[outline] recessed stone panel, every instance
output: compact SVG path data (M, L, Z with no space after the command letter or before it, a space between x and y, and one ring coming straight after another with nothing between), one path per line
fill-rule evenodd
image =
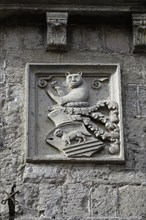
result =
M81 162L85 161L108 162L120 162L124 161L123 131L122 126L122 115L121 92L120 67L115 64L31 64L27 64L26 70L27 94L26 100L27 102L27 125L26 129L27 139L27 162L68 161L76 161Z

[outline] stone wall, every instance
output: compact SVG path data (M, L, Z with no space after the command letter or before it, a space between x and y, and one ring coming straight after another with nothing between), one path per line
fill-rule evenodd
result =
M68 44L69 50L66 52L46 52L44 48L46 33L46 26L29 24L25 25L0 25L0 48L1 52L0 61L0 110L0 186L1 190L0 195L0 201L6 197L4 190L10 192L14 183L16 183L16 188L19 192L15 199L20 203L16 207L16 219L42 219L45 215L45 219L68 220L88 220L115 218L146 219L146 119L146 55L143 53L132 53L132 27L128 24L106 25L76 24L68 25ZM117 164L75 163L46 163L34 164L25 162L25 142L24 129L26 121L25 112L25 65L27 62L40 63L119 63L121 68L122 83L124 142L126 157L125 164ZM8 209L7 204L3 205L0 202L0 214L2 219L8 219Z

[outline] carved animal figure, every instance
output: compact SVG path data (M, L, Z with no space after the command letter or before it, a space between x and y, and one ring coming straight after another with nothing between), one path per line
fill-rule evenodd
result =
M89 97L89 92L86 83L83 78L82 75L81 71L80 73L74 74L72 74L68 73L66 77L66 83L68 90L69 88L69 93L66 95L62 96L58 96L54 95L51 91L47 91L48 95L57 103L62 106L69 103L83 103L87 102L87 101Z
M72 141L76 140L74 141L78 141L78 143L85 142L86 140L86 136L91 136L91 134L80 131L79 130L68 133L63 132L63 131L59 128L55 130L54 135L61 138L65 143L65 145L69 144L69 146L72 142Z

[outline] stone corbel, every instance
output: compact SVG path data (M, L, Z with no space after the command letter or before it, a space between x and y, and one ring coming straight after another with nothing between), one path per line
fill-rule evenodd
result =
M66 50L67 48L67 27L68 13L64 12L48 12L46 13L47 27L47 33L46 46L46 50Z
M146 52L146 14L134 14L133 17L133 46L134 52L139 52L137 51Z

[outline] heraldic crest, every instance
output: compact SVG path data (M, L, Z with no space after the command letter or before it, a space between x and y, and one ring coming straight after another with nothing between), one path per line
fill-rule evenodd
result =
M98 90L103 82L110 79L106 77L102 77L93 80L89 89L89 84L87 81L87 76L84 80L84 73L80 72L71 74L69 71L65 75L64 82L61 84L57 81L52 80L53 77L49 79L49 83L43 79L39 82L38 86L41 88L45 88L46 93L52 101L52 105L49 109L48 115L46 115L54 124L54 128L50 130L44 141L58 150L63 153L65 157L93 157L106 148L109 154L119 154L120 148L120 133L119 129L118 104L116 101L110 99L99 101L92 105L90 101L92 94L90 93L90 89L94 90Z

